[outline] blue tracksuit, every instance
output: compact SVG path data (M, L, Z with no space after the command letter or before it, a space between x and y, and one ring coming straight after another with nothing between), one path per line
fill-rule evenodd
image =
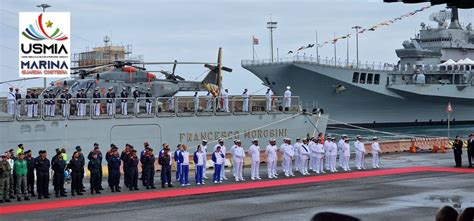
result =
M212 154L212 160L214 163L214 169L213 181L215 182L219 182L221 178L220 177L222 164L221 162L217 162L216 154L219 154L215 152L215 153ZM224 154L222 153L220 153L221 157L224 158Z
M197 155L198 151L197 150L194 154L194 157L193 157L195 165L195 178L196 184L200 184L204 183L203 176L203 165L198 165L199 160Z
M185 160L183 155L183 151L180 151L178 155L178 161L180 166L181 164L180 177L180 182L183 186L183 184L188 184L189 182L188 178L189 172L189 163L186 165L183 164L184 160ZM188 156L185 157L189 157L189 154Z
M179 155L181 151L180 150L176 150L173 155L173 157L176 163L176 180L180 180L181 172L181 164L179 160Z

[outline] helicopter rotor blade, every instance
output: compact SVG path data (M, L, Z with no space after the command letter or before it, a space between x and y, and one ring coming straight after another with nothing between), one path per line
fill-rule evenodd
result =
M23 78L11 80L5 81L0 82L0 84L8 83L10 82L14 82L28 80L38 79L42 77L33 77L31 78Z
M177 64L177 60L175 60L173 65L172 74L173 75L175 75L175 71Z

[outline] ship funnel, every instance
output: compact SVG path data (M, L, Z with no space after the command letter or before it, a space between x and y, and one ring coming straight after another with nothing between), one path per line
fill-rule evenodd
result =
M460 24L459 21L458 8L456 7L452 7L451 9L452 13L451 18L451 22L449 26L449 29L462 29Z

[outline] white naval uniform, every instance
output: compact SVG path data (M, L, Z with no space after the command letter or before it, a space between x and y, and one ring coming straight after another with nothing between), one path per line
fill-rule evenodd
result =
M304 144L304 142L300 147L299 155L300 159L300 165L299 167L301 174L306 175L308 175L309 174L308 169L308 163L310 156L310 150L308 144Z
M315 156L315 160L313 168L314 169L316 173L324 173L324 153L325 155L324 145L319 143L316 143L314 148Z
M337 160L338 151L337 149L337 145L336 143L331 141L330 144L331 144L331 148L330 159L331 160L330 165L331 172L337 172L336 166Z
M378 142L373 142L372 145L372 157L373 155L372 162L373 168L378 168L381 166L379 165L380 161L379 155L381 151L381 150Z
M212 106L212 94L209 93L206 97L206 110L207 112L211 112Z
M174 97L170 97L168 100L168 111L170 112L174 112L175 106L175 102Z
M254 144L249 147L248 152L251 158L251 178L252 180L256 179L260 179L259 171L260 159L260 148L258 145L254 145Z
M243 181L243 168L245 153L242 147L238 146L236 146L233 152L233 157L235 173L235 180L238 181Z
M266 97L266 111L269 111L267 112L271 111L272 107L272 103L271 98L272 100L272 95L271 91L267 91L269 92L266 92L265 99Z
M267 162L267 166L268 178L277 178L276 166L277 164L277 147L278 146L269 144L269 146L268 144L265 151Z
M338 143L337 144L337 148L339 155L339 167L341 167L342 169L343 165L343 158L344 156L342 150L343 147L345 142L344 143L344 139L340 139Z
M284 155L283 153L283 158L285 158L285 162L284 166L285 176L294 176L293 171L292 164L292 160L294 156L294 147L290 144L291 145L286 144L288 145L285 148Z
M324 151L325 155L324 156L325 160L324 165L326 170L330 170L330 161L331 163L330 158L331 158L330 145L331 142L327 140L325 140L323 146L324 147Z
M206 175L207 159L207 149L208 149L207 145L203 145L201 148L202 152L204 153L205 159L205 160L202 173L203 179L207 179L208 177Z
M300 151L301 145L304 143L300 142L295 142L294 147L294 153L295 151L294 158L295 170L298 171L300 171L300 166L301 162L300 155Z
M342 167L344 171L349 171L351 170L349 165L350 157L350 144L345 142L344 142L342 147L342 151L341 151L343 156L342 159Z
M224 112L228 112L229 110L228 94L228 93L224 91L222 92L223 104L223 108Z
M243 103L242 111L244 112L248 112L249 110L249 95L247 93L243 93L242 95Z
M8 114L14 115L15 113L15 105L16 97L14 92L8 92L7 97L7 110Z
M225 145L220 145L218 144L214 146L214 153L219 145L221 148L221 152L224 156L223 161L224 159L224 163L223 163L221 168L220 179L223 180L227 180L227 177L225 175L225 165L226 153L226 149Z
M291 105L291 91L287 89L284 93L284 100L285 108L289 108Z
M287 158L284 157L285 153L285 150L288 144L284 143L282 145L281 143L280 149L282 157L282 160L281 165L283 169L283 171L286 175L285 167L287 159Z
M232 166L232 172L234 177L236 176L235 169L235 162L232 157L233 168ZM236 147L235 143L233 146L232 145L229 152L233 155L232 156L234 155L234 151Z
M309 161L308 164L309 170L313 170L314 172L313 168L314 170L313 166L313 162L315 158L315 154L314 156L313 153L311 149L311 147L315 145L316 143L312 141L310 141L307 146L309 149L309 153L310 153L309 157Z
M194 97L194 111L197 112L198 112L199 108L199 97L200 96L196 95Z
M363 143L359 141L356 141L354 144L355 149L356 153L356 157L355 164L358 170L359 169L365 169L365 148Z

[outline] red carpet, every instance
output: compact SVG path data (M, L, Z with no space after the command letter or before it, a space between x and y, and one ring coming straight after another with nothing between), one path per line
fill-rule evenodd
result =
M211 193L227 192L232 191L282 186L299 184L323 182L329 181L346 180L368 177L401 174L423 172L442 172L465 173L474 173L474 169L462 168L444 168L422 167L409 167L407 168L386 169L366 171L359 171L348 173L341 173L306 177L270 180L255 182L228 184L213 186L207 186L187 188L179 188L160 190L153 192L143 192L114 195L91 197L79 199L64 199L52 201L39 201L27 204L22 204L6 206L0 206L0 214L10 214L26 212L39 211L54 209L75 207L95 205L113 203L146 200L184 196Z

